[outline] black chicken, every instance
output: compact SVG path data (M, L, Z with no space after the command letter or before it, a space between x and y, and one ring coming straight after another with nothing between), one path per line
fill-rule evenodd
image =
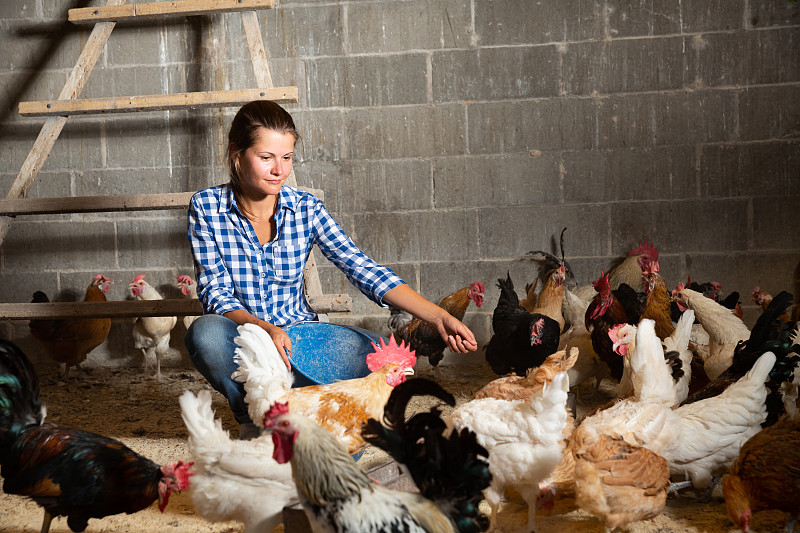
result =
M492 317L493 335L485 348L485 357L494 372L499 375L505 375L511 372L524 375L528 369L540 366L548 356L557 351L560 333L560 327L557 321L543 314L529 312L521 306L509 273L506 279L497 279L500 290L499 300Z
M161 512L166 507L171 492L188 489L191 463L180 461L162 467L133 451L119 441L86 431L43 423L45 411L39 396L38 378L32 365L23 352L12 342L0 339L0 475L4 479L3 492L28 496L45 509L42 533L48 533L52 516L66 515L69 529L76 532L85 531L89 518L99 518L120 513L134 513L147 507L157 499Z

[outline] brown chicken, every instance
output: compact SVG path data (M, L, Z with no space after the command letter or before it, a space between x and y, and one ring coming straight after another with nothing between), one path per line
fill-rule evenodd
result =
M761 510L778 510L790 512L789 520L784 531L791 532L800 512L800 460L800 420L784 416L776 423L762 430L751 438L742 446L739 456L722 480L724 498L728 514L735 525L747 532L750 526L751 514Z
M57 362L65 364L64 377L68 377L70 367L74 366L80 371L80 363L84 361L90 352L104 342L110 330L111 324L111 318L68 318L44 320L40 319L31 320L29 324L31 335L39 341L46 355ZM89 302L97 302L106 301L105 295L113 281L101 274L97 274L86 290L84 301ZM45 293L38 291L33 296L33 303L48 302L49 300Z
M755 285L751 298L752 302L762 307L762 310L766 311L773 299L773 297L771 293ZM782 322L796 322L800 320L800 304L796 303L793 306L789 307L781 317ZM798 295L795 295L795 301L797 301Z
M655 331L657 336L662 340L672 335L675 330L671 317L671 294L667 288L664 280L659 273L659 263L656 261L649 261L645 259L641 261L641 265L642 275L644 279L644 286L647 297L640 319L648 318L655 321Z
M661 513L665 505L669 480L669 467L666 459L643 447L632 445L621 438L597 434L578 426L573 437L573 451L575 456L576 502L582 509L601 518L610 530L633 522L653 518Z
M541 314L549 317L558 322L560 331L564 330L565 322L562 311L564 299L564 284L566 273L566 267L563 261L559 267L549 272L545 285L539 295L535 306L531 312Z
M538 287L539 279L538 276L531 285L531 283L527 283L525 287L526 297L519 301L519 304L529 312L533 312L536 306L538 295L536 292L536 288Z
M417 357L426 356L432 366L436 367L443 358L446 344L436 329L428 323L398 308L391 307L391 315L389 321L389 328L399 340L405 340L416 353ZM483 282L477 281L456 291L440 300L438 306L444 309L457 319L462 321L471 300L478 307L482 307L485 289Z

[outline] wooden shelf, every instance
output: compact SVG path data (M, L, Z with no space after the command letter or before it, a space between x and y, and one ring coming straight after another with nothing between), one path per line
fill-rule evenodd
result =
M0 200L0 216L77 213L112 212L123 211L179 209L186 209L194 192L136 195L98 196L51 198L29 198L6 200Z
M167 299L163 300L140 300L93 302L58 302L36 303L0 303L0 319L16 319L20 320L41 319L76 318L133 318L141 316L162 316L203 315L203 308L198 299Z
M101 114L194 109L213 107L237 107L254 100L265 99L283 103L298 102L298 87L278 87L273 88L181 93L158 95L132 96L84 99L19 102L19 114L25 116L65 116L87 114Z
M275 0L174 0L151 3L144 3L129 5L77 8L70 9L68 13L68 20L75 24L86 24L111 21L120 22L132 20L140 20L168 16L183 16L202 15L249 10L269 9L274 7Z

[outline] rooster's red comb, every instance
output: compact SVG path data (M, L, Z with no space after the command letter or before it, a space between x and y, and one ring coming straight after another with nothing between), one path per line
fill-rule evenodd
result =
M659 273L659 265L658 261L652 261L643 257L639 259L639 264L643 275L654 274Z
M608 334L610 339L612 343L616 343L619 339L619 330L626 326L628 324L622 323L615 325L609 329Z
M593 286L598 293L610 292L609 278L609 274L607 273L604 274L602 270L601 271L600 278L592 283Z
M190 285L194 283L191 277L190 277L186 275L182 275L178 276L177 281L180 283L184 283Z
M485 288L484 284L480 281L474 281L470 286L475 290L481 293L485 293Z
M274 426L276 418L280 416L289 412L288 403L284 402L277 402L271 406L269 410L265 413L263 421L263 427L268 428Z
M137 283L140 281L145 280L143 279L147 276L144 274L139 274L134 278L133 283Z
M105 276L101 274L98 274L93 277L93 280L110 281L111 281L110 278L108 278Z
M186 490L190 485L189 478L197 472L189 471L195 463L191 462L177 461L165 466L161 468L161 472L166 476L174 476L177 483L177 489L180 491Z
M416 362L415 351L410 348L410 345L402 341L400 345L397 344L393 334L391 333L388 345L381 336L380 341L380 348L373 342L373 352L367 355L366 362L369 369L372 372L379 370L388 364L396 364L401 366L410 368L414 366Z
M629 251L629 256L645 255L649 259L653 261L657 261L659 256L659 252L653 245L648 243L645 238L644 243L640 242L638 246Z

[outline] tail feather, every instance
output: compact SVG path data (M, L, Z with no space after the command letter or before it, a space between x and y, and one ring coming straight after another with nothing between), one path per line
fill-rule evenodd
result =
M559 372L548 385L546 383L540 394L534 394L531 398L531 405L536 414L537 419L541 417L562 416L566 417L566 412L564 408L567 400L569 387L569 380L567 372Z
M229 447L230 438L228 432L222 428L221 421L216 419L212 406L212 399L210 391L201 389L196 397L191 391L186 391L180 396L179 401L181 408L181 415L189 433L188 444L189 451L198 463L198 468L203 467L202 461L204 457L223 451Z
M514 306L519 306L519 298L515 291L513 283L510 277L510 273L507 273L507 279L498 278L498 287L500 290L500 294L499 301Z
M246 393L245 401L248 405L248 411L253 422L260 425L263 421L263 416L275 402L282 399L291 388L294 379L292 373L286 366L270 336L266 331L254 324L246 324L238 327L239 334L233 341L239 346L235 351L234 361L239 365L238 370L232 374L232 379L243 384Z
M0 460L23 429L30 426L39 425L44 421L45 411L42 403L39 399L39 384L35 369L25 354L12 342L0 338Z
M412 397L423 395L432 395L451 405L456 404L453 396L434 382L420 378L403 383L395 388L386 405L384 413L385 426L372 418L363 426L362 435L365 440L385 450L394 458L405 465L423 496L437 503L453 522L459 532L474 532L486 530L488 519L480 513L478 507L482 497L482 490L490 485L491 477L487 461L488 453L477 441L475 434L466 428L460 432L454 431L445 436L446 426L438 407L433 407L427 412L420 412L405 420L405 410Z

